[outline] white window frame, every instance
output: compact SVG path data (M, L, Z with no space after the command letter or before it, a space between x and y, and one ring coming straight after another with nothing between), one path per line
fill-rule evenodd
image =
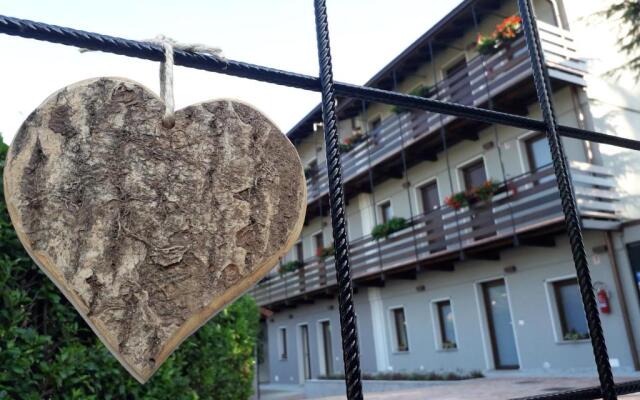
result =
M388 198L381 200L376 203L376 207L377 223L378 225L383 223L383 216L381 204L382 205L386 203L389 203L389 208L391 211L391 217L392 219L395 215L392 199L391 198Z
M442 194L440 188L440 184L437 175L435 175L421 181L414 186L414 200L418 207L418 211L422 214L426 213L426 210L424 210L424 205L422 204L422 200L420 192L422 187L434 182L435 182L438 194L438 202L439 206L442 206Z
M409 326L405 304L390 306L387 313L389 320L388 327L390 331L391 345L391 352L398 355L403 354L409 354L411 351L411 341L409 331ZM402 308L404 314L405 326L406 333L407 339L407 350L398 350L398 341L396 324L395 320L394 311Z
M516 327L518 325L514 316L514 311L511 299L510 286L507 276L503 275L499 275L475 280L474 283L474 289L478 314L479 322L481 329L481 336L485 358L486 369L495 369L496 361L493 357L492 347L488 323L488 317L486 310L482 288L483 283L502 279L505 283L505 286L512 324L512 328L514 336L515 346L519 364L517 371L522 370L522 360L520 348L520 343L518 339L518 333Z
M432 299L430 302L432 324L434 335L435 347L437 351L449 352L453 351L457 351L460 347L458 332L456 321L453 300L449 297L444 297L442 298ZM443 340L442 333L440 327L441 327L440 316L438 310L438 303L444 302L448 301L450 305L453 318L454 335L456 346L455 348L445 349L443 346Z
M312 233L310 236L312 244L313 252L312 256L316 256L318 249L316 243L316 237L318 234L322 234L323 236L323 249L325 245L324 239L325 235L324 236L324 232L323 228Z
M330 341L333 342L333 327L332 321L328 318L324 318L317 321L316 326L316 331L318 350L319 358L318 356L320 376L327 376L326 366L325 351L323 337L322 322L329 322L329 329ZM333 357L333 343L332 344L332 352L331 356ZM332 358L332 365L334 360Z
M480 154L469 159L468 159L461 163L456 165L455 169L456 183L459 191L466 190L465 186L463 169L481 159L482 159L485 172L486 179L491 180L492 178L489 172L486 158L484 154Z
M558 276L544 280L544 286L548 309L548 313L550 318L552 330L554 337L555 344L572 344L589 343L590 339L589 338L577 340L565 340L562 330L562 324L560 320L560 316L558 306L558 300L555 295L554 285L555 283L571 279L577 279L576 274L568 274L570 275Z

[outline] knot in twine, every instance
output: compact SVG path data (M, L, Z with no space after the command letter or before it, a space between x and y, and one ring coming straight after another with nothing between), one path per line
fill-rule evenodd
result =
M146 42L162 46L164 51L164 60L160 65L160 94L165 106L165 110L162 121L164 127L172 129L175 124L174 107L175 109L173 85L174 49L196 53L204 53L215 57L220 60L226 61L221 49L217 47L212 47L200 44L190 44L180 43L170 38L163 35L159 35L151 40Z

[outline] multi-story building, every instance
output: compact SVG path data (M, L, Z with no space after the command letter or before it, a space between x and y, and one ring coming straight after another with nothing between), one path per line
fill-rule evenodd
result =
M339 130L343 143L342 159L362 367L364 372L517 369L530 372L593 371L594 362L547 145L544 134L415 110L407 110L350 99L339 99ZM258 303L274 313L264 320L264 352L260 366L261 378L272 382L293 383L343 372L334 265L331 253L331 233L320 107L315 108L287 133L307 168L308 202L306 222L299 241L266 278L251 291ZM488 0L465 0L368 81L369 86L540 118L525 41L520 33L488 49L477 48L477 34L490 35L504 19L517 14L516 1ZM640 339L640 226L637 222L637 176L631 154L581 140L564 138L593 277L614 372L637 370ZM613 45L601 50L600 59L587 59L592 41L574 36L569 26L584 34L601 32L607 21L589 27L582 16L594 3L575 0L534 0L546 63L550 74L556 111L561 124L632 137L639 107L629 88L593 71L618 56Z

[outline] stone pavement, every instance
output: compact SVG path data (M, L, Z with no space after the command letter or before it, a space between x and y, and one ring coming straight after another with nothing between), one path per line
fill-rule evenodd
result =
M592 378L566 377L561 378L535 377L530 378L519 376L517 377L494 377L452 382L448 384L426 387L418 389L401 390L389 392L365 393L365 400L412 400L416 399L423 400L465 400L469 399L482 400L508 399L539 394L550 394L555 392L598 385L597 379ZM267 385L262 391L261 400L294 400L305 399L302 386L294 385ZM625 400L640 400L640 394L636 394L619 397ZM318 400L342 400L345 396L332 396L328 397L316 398Z
M482 400L508 399L538 394L548 394L561 391L598 385L597 379L581 378L525 378L521 377L511 378L486 378L453 382L451 384L434 386L417 389L402 391L365 394L365 400L411 400L415 399L428 400L465 400L469 399ZM620 397L625 400L640 400L640 394ZM343 396L321 398L324 400L335 400L344 399Z

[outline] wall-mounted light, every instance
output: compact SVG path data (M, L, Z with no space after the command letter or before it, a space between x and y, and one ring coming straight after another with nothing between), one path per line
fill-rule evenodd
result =
M321 126L322 127L323 127L323 123L321 122L315 122L317 123L313 123L313 132L317 132Z
M515 265L511 265L504 268L504 272L507 273L515 273L517 271L517 267Z

